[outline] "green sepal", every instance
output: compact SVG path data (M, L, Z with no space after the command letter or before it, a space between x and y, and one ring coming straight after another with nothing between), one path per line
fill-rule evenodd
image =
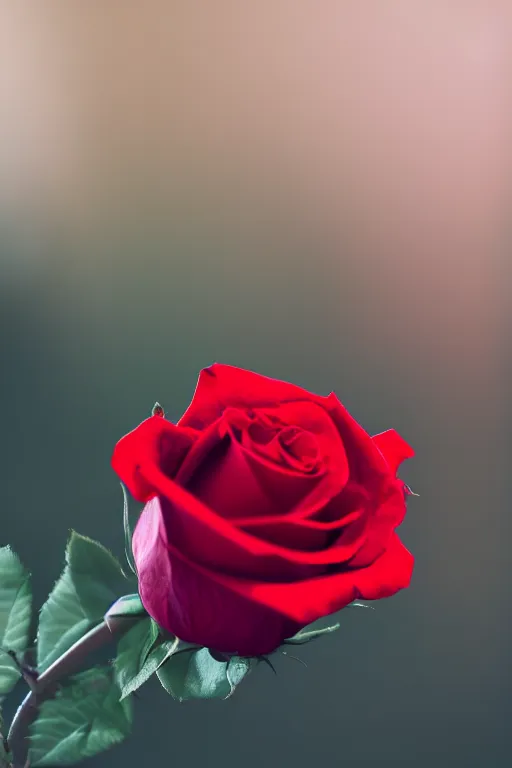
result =
M189 649L179 650L172 655L157 671L157 675L164 689L174 698L180 702L191 699L209 699L216 698L227 699L232 695L235 689L256 663L257 659L233 656L228 662L215 660L206 647Z
M133 534L131 528L129 517L129 497L125 485L121 482L121 486L123 494L123 524L124 534L125 556L129 567L133 574L137 575L136 565L133 554L132 543L132 538Z
M320 637L323 635L331 633L339 629L340 625L341 624L338 623L325 627L313 629L306 629L301 631L292 637L285 640L283 644L299 645L307 643Z
M244 657L232 656L227 665L226 676L231 689L230 692L226 698L229 698L234 692L236 688L253 668L259 663L259 659L254 657Z
M331 625L325 626L321 626L327 617L324 617L308 625L298 633L292 637L286 639L283 643L283 645L301 645L338 630L340 627L340 622L338 621ZM357 601L354 601L346 606L346 608L355 607L369 608L373 610L373 607Z
M147 616L147 612L142 604L140 597L138 593L121 596L109 609L105 615L105 619L108 624L108 619L114 617L126 617Z
M355 607L360 607L375 610L374 606L368 605L358 601L355 601L346 606L348 608Z
M117 681L121 691L121 699L125 698L142 686L179 647L179 640L173 636L166 639L161 635L158 627L154 621L148 618L141 621L126 633L118 643L117 656L114 662L114 668Z
M116 558L101 544L72 531L66 550L66 566L41 610L37 638L37 663L39 674L46 669L88 631L94 626L102 621L106 612L125 591L127 582L120 565Z
M15 661L7 652L14 652L20 662L23 658L29 644L32 615L32 596L30 576L18 557L9 546L0 548L0 700L12 690L21 676L21 672Z
M54 699L50 699L42 703L36 720L30 729L30 740L29 759L31 767L46 766L53 768L72 765L97 754L124 740L131 733L132 717L132 704L130 700L120 701L120 691L110 667L95 667L71 678L58 691Z

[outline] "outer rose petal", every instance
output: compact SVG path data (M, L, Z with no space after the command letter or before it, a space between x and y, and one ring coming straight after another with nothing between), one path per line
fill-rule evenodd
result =
M373 485L379 487L382 477L389 475L389 468L385 459L370 435L364 429L349 413L333 392L325 400L325 405L340 433L348 459L350 468L350 476L353 481L359 481L366 490L371 493Z
M144 502L156 494L154 488L144 480L139 471L140 466L149 463L158 465L169 476L173 476L181 464L197 437L199 433L192 429L178 427L161 416L152 416L144 421L137 427L119 440L115 447L111 462L113 468L133 496L139 501Z
M281 614L241 596L214 580L180 557L173 556L168 549L166 528L158 498L153 500L146 505L135 529L133 540L133 550L139 576L139 591L145 608L158 624L174 634L184 641L199 644L220 651L252 656L272 652L285 638L294 634L300 627Z
M393 534L389 541L387 550L373 563L366 568L345 570L341 572L290 583L271 583L240 579L212 572L207 569L190 564L209 578L254 602L279 612L302 627L322 617L342 609L356 598L375 600L391 596L409 586L414 564L414 557L404 546L396 534ZM181 559L182 555L171 547L170 552Z
M365 536L364 544L351 560L349 564L351 568L360 568L369 566L387 549L389 540L394 534L395 529L401 524L406 513L406 504L403 489L403 485L400 481L390 478L386 488L384 488L380 502L368 521Z
M371 600L389 596L408 586L413 566L413 557L394 534L385 553L369 567L295 582L274 584L230 577L191 562L170 544L159 500L155 498L146 505L134 533L133 546L139 577L139 587L142 601L149 614L161 625L185 641L201 644L219 651L236 652L242 655L267 654L308 623L341 609L358 597Z
M372 437L373 441L388 463L390 471L395 475L401 463L405 460L414 457L414 451L408 444L394 429L391 429L376 435Z
M326 399L311 393L301 387L232 366L215 363L201 371L192 402L178 423L179 426L192 427L201 429L216 420L226 407L238 407L250 409L265 406L276 406L286 403L303 401L324 404Z
M393 534L386 550L377 560L366 568L350 570L289 585L277 584L256 584L251 591L252 597L270 607L281 610L289 617L305 625L321 617L341 609L357 598L372 600L388 597L409 586L414 564L414 558L401 542L397 535ZM244 593L248 588L243 584Z
M397 527L402 523L407 510L403 483L396 478L397 470L401 462L413 456L414 451L398 434L395 430L389 430L372 438L373 443L377 446L387 462L391 474L383 486L375 513L368 523L367 532L367 539L364 545L350 562L351 567L365 567L372 563L387 547L389 539Z

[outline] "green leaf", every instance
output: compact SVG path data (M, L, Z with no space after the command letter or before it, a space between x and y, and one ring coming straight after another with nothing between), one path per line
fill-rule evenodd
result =
M113 678L113 673L110 667L98 667L86 671L70 679L68 684L60 689L55 698L48 700L41 705L37 719L30 729L30 743L29 758L31 766L51 766L51 767L72 765L97 754L124 740L130 734L132 721L132 706L130 700L119 701L120 691Z
M179 701L197 698L203 699L220 698L225 699L232 695L236 687L250 670L253 660L236 657L232 657L229 662L215 660L206 648L181 650L175 653L157 670L158 678L166 691Z
M159 638L158 627L152 620L148 620L149 629L145 620L141 622L123 636L118 645L118 653L114 663L116 678L122 694L121 699L125 698L141 687L178 648L179 640L175 638L164 640L154 647ZM139 632L135 632L142 625Z
M0 768L12 768L12 757L10 753L6 751L5 747L2 741L0 741Z
M124 692L126 688L144 665L148 655L157 638L153 629L153 623L149 617L136 623L119 641L117 651L117 655L114 664L116 679L123 696L128 695Z
M132 545L132 532L129 517L129 502L127 490L123 483L120 484L123 492L123 523L124 531L125 553L126 558L129 568L137 576L136 566L133 554Z
M11 754L7 751L6 746L6 740L7 732L2 715L1 707L0 709L0 768L11 768Z
M139 594L137 593L122 596L110 607L105 616L105 618L123 616L131 617L148 615L142 603Z
M110 552L100 544L73 531L66 550L66 566L41 610L37 638L37 665L40 673L46 669L92 627L101 622L108 608L123 594L126 583L126 579L118 562Z
M21 674L15 662L5 651L13 651L21 662L29 642L29 636L32 614L32 597L30 581L30 576L17 556L9 546L0 548L0 649L0 679L0 699L13 689Z

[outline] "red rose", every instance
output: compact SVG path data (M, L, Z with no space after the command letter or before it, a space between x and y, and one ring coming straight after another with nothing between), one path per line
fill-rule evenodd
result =
M151 416L117 443L111 463L136 500L146 502L132 539L142 604L157 623L184 640L222 652L249 656L269 653L310 622L338 610L358 598L372 600L386 597L409 585L414 560L394 531L405 516L407 487L396 476L398 465L414 453L393 429L372 438L348 413L334 394L322 398L293 385L230 366L215 364L201 372L192 402L176 426L160 415Z

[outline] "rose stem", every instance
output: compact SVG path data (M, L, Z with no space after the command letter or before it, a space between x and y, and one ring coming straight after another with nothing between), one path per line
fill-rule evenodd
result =
M125 632L139 619L124 617L109 617L108 624L104 622L93 628L73 645L37 678L34 684L34 689L29 692L18 709L11 724L7 738L8 745L14 756L13 768L27 768L28 738L28 729L36 718L38 708L44 700L54 697L56 690L56 683L69 675L77 672L90 654L112 642L114 636Z

